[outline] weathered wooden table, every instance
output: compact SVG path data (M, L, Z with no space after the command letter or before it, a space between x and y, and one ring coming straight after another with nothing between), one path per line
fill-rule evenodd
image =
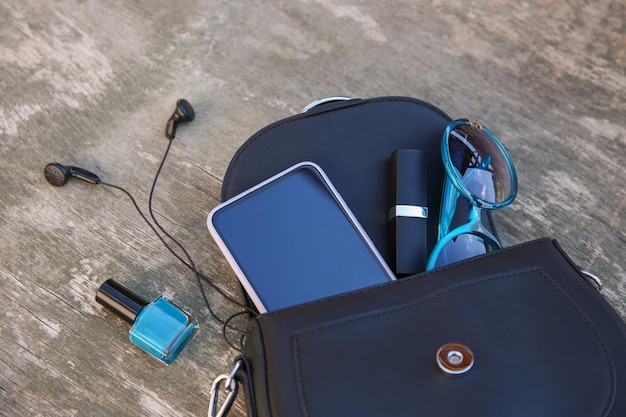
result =
M476 116L498 134L516 162L520 188L516 203L495 216L505 246L544 236L556 237L578 264L604 278L606 299L626 318L626 101L626 8L622 0L598 0L590 3L553 1L409 1L365 2L353 0L278 1L65 1L4 0L0 6L0 290L0 416L53 415L206 415L212 378L226 370L237 353L221 337L221 326L210 317L193 274L163 248L122 192L73 180L60 189L48 185L41 172L52 161L88 168L105 181L128 189L146 211L150 186L167 145L163 130L178 97L186 97L196 108L196 120L180 127L153 198L158 220L187 248L198 268L235 297L241 297L236 279L205 228L207 212L219 202L221 181L233 152L254 132L273 121L292 115L315 98L337 95L360 97L404 95L428 100L452 116ZM200 318L201 331L173 365L163 366L129 343L126 325L93 301L97 287L108 278L115 278L148 297L164 294L191 309ZM205 285L210 300L222 318L237 310ZM246 415L241 398L231 415Z

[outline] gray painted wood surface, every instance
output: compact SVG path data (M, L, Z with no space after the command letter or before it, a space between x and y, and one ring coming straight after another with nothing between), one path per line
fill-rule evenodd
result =
M91 169L105 181L128 188L145 211L151 182L167 144L162 131L178 97L186 97L196 107L197 119L180 128L153 200L159 220L183 243L201 270L236 297L240 296L235 277L206 230L206 213L219 202L221 180L234 151L255 131L276 120L295 114L313 99L336 95L359 97L406 95L428 100L453 116L476 116L498 134L516 162L520 188L516 203L495 216L505 246L544 236L556 237L577 263L605 279L604 297L626 318L626 212L626 11L622 0L572 1L408 1L369 2L350 0L273 1L177 1L66 0L55 2L4 0L0 5L0 299L2 310L0 342L0 415L130 416L151 415L206 415L212 378L226 370L236 353L222 338L220 325L209 316L193 275L162 247L121 192L73 180L60 189L46 184L41 170L51 160ZM94 302L94 293L101 282L112 277L150 298L163 293L194 311L202 323L200 332L173 366L164 367L127 342L127 326ZM207 289L219 315L225 317L237 310ZM231 415L246 415L241 398Z

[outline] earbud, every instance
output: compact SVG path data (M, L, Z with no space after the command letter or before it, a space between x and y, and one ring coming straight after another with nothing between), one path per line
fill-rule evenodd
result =
M74 177L88 182L94 184L99 184L102 180L95 174L82 168L71 166L65 166L59 163L54 162L46 165L44 169L44 174L46 179L50 184L58 187L66 184L70 177ZM170 140L174 139L177 127L179 123L185 123L191 121L195 118L195 113L193 108L187 100L183 99L179 99L176 104L176 108L174 112L167 122L165 131L166 137Z
M62 164L53 162L46 165L44 169L44 174L47 181L52 185L59 187L66 184L70 177L75 177L93 184L97 184L101 182L100 178L95 174L79 167L67 166L63 166Z
M194 119L195 115L194 109L188 101L184 99L179 99L176 104L176 108L174 112L170 118L167 122L165 132L166 137L170 140L174 139L178 123L183 123L191 121Z

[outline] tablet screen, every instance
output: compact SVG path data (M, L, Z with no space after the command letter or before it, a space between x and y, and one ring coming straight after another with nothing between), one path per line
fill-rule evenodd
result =
M306 164L276 177L245 195L223 204L212 212L211 221L214 230L222 241L230 262L236 264L238 275L256 305L258 301L267 312L337 294L343 293L392 280L393 275L369 240L353 221L352 216L325 177L316 167Z

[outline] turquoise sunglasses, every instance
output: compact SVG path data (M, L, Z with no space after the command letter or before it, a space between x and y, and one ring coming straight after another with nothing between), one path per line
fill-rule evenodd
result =
M510 204L515 198L517 191L517 178L513 162L503 145L491 131L478 122L468 119L459 119L450 123L445 129L441 144L441 152L446 174L440 217L437 243L430 254L427 264L427 270L491 251L498 250L502 247L498 240L482 223L482 210L500 209ZM449 231L455 212L459 196L464 197L470 204L468 222Z

